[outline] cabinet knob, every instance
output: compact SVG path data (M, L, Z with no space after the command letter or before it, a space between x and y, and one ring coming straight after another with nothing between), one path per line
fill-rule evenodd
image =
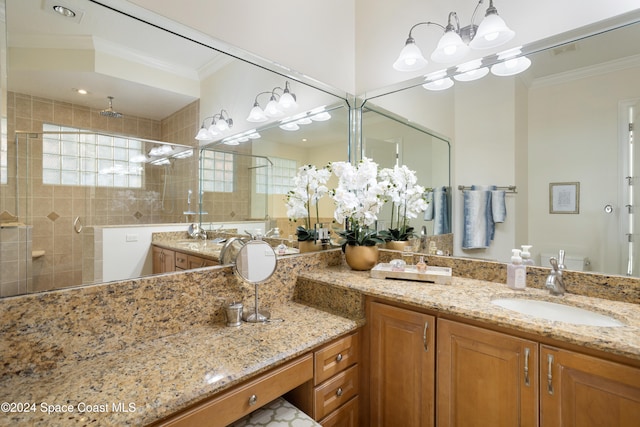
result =
M258 399L256 395L251 395L248 401L249 406L252 406L256 404Z
M339 353L336 357L335 359L337 363L338 362L342 361L343 357L341 353Z
M343 389L340 387L339 387L336 392L336 394L339 398L340 397L343 395Z

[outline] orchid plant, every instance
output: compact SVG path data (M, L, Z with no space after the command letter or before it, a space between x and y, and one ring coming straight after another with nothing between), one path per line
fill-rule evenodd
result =
M345 222L346 230L338 232L344 240L343 247L347 245L372 246L385 241L378 237L374 226L378 214L385 201L385 186L378 181L378 165L370 159L364 158L355 165L348 162L332 162L331 167L333 172L338 178L338 186L329 192L335 204L334 218L339 223Z
M318 201L329 192L326 184L331 175L331 170L329 166L317 169L315 165L303 165L298 170L297 175L293 178L294 188L288 192L286 197L287 215L291 221L296 221L299 219L304 219L304 226L298 226L296 230L298 241L315 240L315 230L312 226L311 221L311 210L315 208L315 213L316 223L319 223L319 218Z
M415 236L414 228L409 225L409 220L417 217L420 213L425 211L428 205L425 196L425 188L417 184L417 178L415 172L411 170L405 165L401 166L397 165L392 168L386 168L381 170L379 176L380 180L386 187L385 197L391 202L391 218L389 230L380 231L379 235L386 241L405 241Z

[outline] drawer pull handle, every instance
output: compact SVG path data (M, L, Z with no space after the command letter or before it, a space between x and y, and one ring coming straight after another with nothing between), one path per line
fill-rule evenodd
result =
M256 404L258 399L256 395L251 395L248 402L249 406L252 406Z
M530 386L529 369L529 364L530 350L529 348L525 348L525 352L524 353L525 357L524 364L524 382L526 386Z
M339 353L336 357L336 359L335 357L336 362L341 362L343 359L343 357L341 353Z
M340 397L343 395L343 389L340 387L339 387L336 392L336 394L339 398Z
M553 376L552 369L554 361L554 356L550 354L547 357L548 364L547 369L548 369L547 376L547 390L549 395L553 395L554 391L552 382L553 380Z
M424 326L423 335L423 340L424 350L428 352L429 351L428 344L429 339L428 338L429 327L429 323L430 322L426 321Z

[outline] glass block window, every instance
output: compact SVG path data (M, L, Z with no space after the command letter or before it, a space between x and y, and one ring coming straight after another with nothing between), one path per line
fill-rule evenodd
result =
M143 142L139 140L130 138L96 134L86 130L50 124L43 124L43 184L85 186L137 188L142 188L144 168L142 164L135 159L141 159L143 152Z
M0 184L7 184L8 180L8 152L7 131L7 127L6 118L2 118L1 126L0 141Z
M201 177L202 191L211 192L233 192L235 188L234 176L235 166L235 157L233 153L228 153L203 150L201 156Z
M293 188L293 179L297 172L297 163L295 160L273 157L269 157L273 164L272 168L264 167L256 169L256 191L260 194L285 194ZM271 183L269 183L269 170L271 170Z

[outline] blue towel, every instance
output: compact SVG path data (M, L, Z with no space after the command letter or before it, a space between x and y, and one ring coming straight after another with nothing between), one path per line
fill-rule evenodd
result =
M427 204L427 208L424 213L424 220L426 221L430 221L434 219L434 210L433 195L433 191L428 191L426 192L425 193L425 197Z
M506 211L505 190L492 190L492 211L493 219L494 223L500 223L505 222L506 218Z
M492 217L491 202L492 193L490 191L478 190L463 190L463 213L464 223L462 248L466 249L487 248L493 238L494 232L494 225Z
M424 221L434 220L434 227L433 234L437 235L450 233L450 227L448 209L448 193L446 187L438 187L426 193L426 198L428 202L428 207L424 214Z
M506 212L505 191L496 189L494 185L486 186L472 185L470 191L463 191L464 219L463 239L462 248L465 249L488 248L495 235L495 223L505 222L506 218Z

